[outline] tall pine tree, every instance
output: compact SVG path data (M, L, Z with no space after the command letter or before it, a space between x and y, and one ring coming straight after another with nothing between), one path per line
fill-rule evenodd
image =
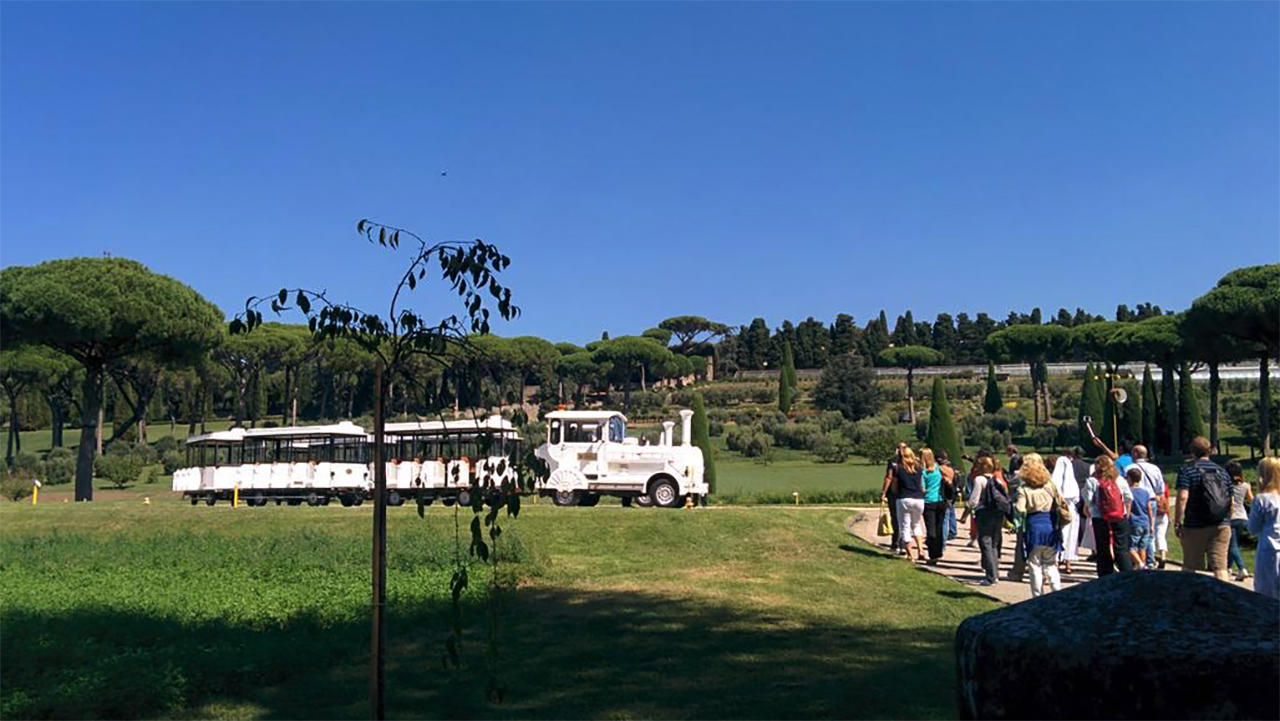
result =
M1198 394L1195 388L1189 363L1183 362L1179 368L1180 381L1179 386L1179 413L1181 450L1186 448L1195 437L1205 435L1205 431Z
M716 470L714 450L710 440L708 418L701 393L695 393L691 407L694 413L692 420L692 444L701 449L704 462L704 477L707 484L709 494L714 494L716 490Z
M983 407L985 413L992 414L1000 410L1003 406L1003 399L996 376L993 363L989 363Z
M1094 430L1098 430L1105 410L1101 380L1097 377L1099 369L1092 363L1088 363L1086 367L1085 376L1082 386L1080 407L1078 415L1079 441L1081 446L1089 453L1093 444L1088 430L1085 424L1085 417L1092 418Z
M1127 395L1127 400L1121 407L1121 418L1120 437L1128 440L1132 443L1139 443L1142 436L1142 395L1139 387L1131 381L1123 385Z
M941 377L935 377L932 392L929 422L925 440L927 445L936 451L940 449L946 450L954 467L963 470L961 457L963 450L958 437L945 392L945 386Z
M1158 441L1158 396L1151 372L1150 363L1145 364L1142 383L1141 430L1140 439L1154 454Z
M791 409L795 394L797 381L795 365L790 342L784 339L782 346L782 358L779 379L779 410L784 413L788 413Z

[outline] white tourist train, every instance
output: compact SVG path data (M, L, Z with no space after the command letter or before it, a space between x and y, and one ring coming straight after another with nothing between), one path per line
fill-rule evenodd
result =
M547 441L537 449L537 455L548 465L550 473L539 489L542 495L551 496L557 505L596 505L603 494L633 499L640 504L675 508L688 500L698 503L708 494L701 449L691 444L691 410L681 410L682 434L680 447L673 444L673 421L664 421L661 442L657 445L642 445L638 439L626 435L627 418L617 411L580 411L558 410L547 414Z
M373 439L363 428L347 421L333 425L254 429L237 428L194 436L186 441L187 467L174 472L172 488L196 504L203 500L208 506L237 496L252 507L274 503L326 505L336 498L343 506L359 505L373 496ZM395 423L385 426L388 504L401 505L407 500L420 498L425 502L468 503L471 478L498 483L514 476L511 459L518 457L520 438L514 426L497 415L486 419Z

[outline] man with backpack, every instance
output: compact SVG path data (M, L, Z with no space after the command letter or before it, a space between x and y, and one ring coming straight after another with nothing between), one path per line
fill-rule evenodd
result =
M1225 470L1209 458L1212 448L1207 438L1198 435L1189 445L1194 459L1180 469L1177 480L1177 500L1174 516L1175 535L1181 540L1183 548L1183 571L1194 572L1206 566L1217 579L1228 581L1227 554L1230 541L1231 479Z

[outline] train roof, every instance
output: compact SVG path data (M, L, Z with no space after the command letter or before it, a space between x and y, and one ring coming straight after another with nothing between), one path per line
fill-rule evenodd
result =
M403 422L385 424L384 432L389 435L426 435L444 432L489 431L497 431L514 434L516 430L512 423L498 415L492 415L484 419L465 419Z
M545 414L545 419L579 420L606 420L613 417L620 417L625 421L627 420L625 415L618 411L590 410L558 410Z
M366 437L367 433L363 428L349 421L344 421L337 424L248 429L239 427L190 437L186 440L186 444L219 443L238 443L248 440L268 438L329 437Z

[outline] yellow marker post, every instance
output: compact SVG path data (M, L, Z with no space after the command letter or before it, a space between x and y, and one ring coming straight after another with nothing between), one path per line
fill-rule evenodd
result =
M41 484L38 480L33 480L32 503L33 506L37 505L38 501L38 495Z
M232 507L234 508L238 506L239 492L239 488L237 483L233 488L233 492Z
M801 505L801 498L799 492L793 492L793 494L795 505Z

